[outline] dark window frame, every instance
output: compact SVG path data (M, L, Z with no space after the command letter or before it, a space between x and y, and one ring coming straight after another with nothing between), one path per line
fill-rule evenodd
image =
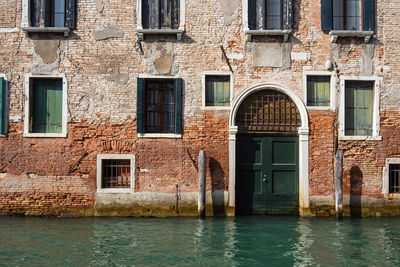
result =
M27 0L30 1L29 20L29 25L26 25L22 28L28 31L35 31L36 28L38 32L42 28L48 29L49 31L53 28L57 29L61 29L65 28L72 29L76 27L77 0L46 0L43 2L44 4L43 8L41 0ZM56 7L58 2L63 2L63 9L61 12L57 12ZM57 17L60 17L61 21L63 20L63 24L57 25Z
M175 133L175 102L174 81L170 79L150 79L146 81L145 104L145 133ZM172 98L173 103L169 102ZM157 88L151 86L159 86Z
M333 21L333 30L357 31L361 31L363 27L363 19L362 4L362 0L339 0L342 1L342 10L339 10L343 12L342 16L338 15L335 15L335 10L334 7L332 12ZM360 7L359 12L359 16L354 16L348 13L348 2L359 2ZM360 23L358 24L356 29L350 29L348 28L349 18L354 18L359 18ZM337 28L335 22L335 18L339 18L343 24L343 27L341 27ZM339 5L339 1L337 0L332 3Z
M389 166L389 189L389 194L395 194L400 193L400 164L390 163Z
M180 0L168 0L169 4L173 7L169 10L167 5L167 7L162 6L165 4L165 0L142 0L142 10L140 11L142 15L142 23L143 29L169 30L176 30L179 28L181 19L180 16ZM170 21L165 21L165 14L168 14L170 10ZM156 19L150 15L156 13ZM156 3L150 3L154 1Z
M131 189L131 159L101 159L101 189L113 189L117 188L126 189Z

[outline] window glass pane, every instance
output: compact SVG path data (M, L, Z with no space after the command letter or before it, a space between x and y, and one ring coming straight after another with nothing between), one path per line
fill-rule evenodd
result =
M174 85L173 81L167 80L150 80L145 84L147 85L146 90L146 132L151 133L169 133L174 132L175 126L175 106L174 89Z
M207 75L206 78L206 106L230 106L230 76L215 76Z
M329 106L330 104L330 76L307 76L307 106Z
M267 20L267 29L281 29L281 24L282 26L281 19L281 13L282 15L281 6L281 0L267 0L266 14Z
M345 91L345 134L348 135L364 136L368 136L372 135L373 121L373 82L359 82L347 81Z
M62 133L62 79L33 79L33 89L32 96L33 94L32 111L32 133Z
M336 30L357 30L357 31L361 30L361 0L337 0L333 2L333 29Z
M65 6L65 0L54 0L54 27L64 27Z

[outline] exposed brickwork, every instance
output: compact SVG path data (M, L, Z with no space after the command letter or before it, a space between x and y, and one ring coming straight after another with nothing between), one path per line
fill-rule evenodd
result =
M26 34L22 31L8 33L0 32L0 73L6 74L9 84L9 110L10 120L7 137L0 137L0 209L2 213L56 214L73 207L92 208L95 202L96 176L96 155L102 153L127 153L136 155L136 191L176 193L175 183L180 183L182 192L193 192L197 190L197 155L202 148L207 152L207 190L229 190L228 129L230 110L205 111L202 107L202 87L201 74L206 71L230 71L221 50L221 44L227 55L240 55L229 61L233 70L234 98L247 89L259 83L274 83L287 88L303 100L303 70L326 70L325 64L328 59L334 63L336 79L345 76L364 76L363 61L365 46L361 38L339 38L337 44L330 43L330 36L320 30L320 0L295 1L293 33L288 37L292 53L306 53L307 60L292 59L289 68L253 67L254 48L257 43L282 43L282 37L254 37L252 42L247 42L242 26L242 13L241 0L232 11L232 22L225 24L222 5L216 0L186 1L186 30L182 41L177 41L175 36L146 36L142 43L144 55L136 51L136 1L103 1L103 11L99 13L93 0L78 0L77 28L66 38L60 34ZM382 141L338 141L338 148L344 150L344 193L382 198L382 168L387 157L400 157L400 133L399 92L400 80L399 25L400 7L395 0L377 1L376 35L369 43L374 45L373 75L383 78L380 88L381 131ZM154 63L160 50L172 53L174 57L170 75L184 79L184 134L179 139L137 138L136 119L137 78L142 74L158 76ZM65 74L68 82L68 138L24 138L23 131L25 105L24 78L26 73ZM309 111L309 196L333 196L333 161L337 131L335 126L338 119L336 111ZM0 28L20 27L21 19L21 0L0 0ZM44 64L34 48L37 39L58 39L60 43L57 52L58 58L54 64ZM93 32L109 26L124 31L124 37L95 41ZM85 152L89 153L71 174L70 169ZM336 88L338 104L339 83Z

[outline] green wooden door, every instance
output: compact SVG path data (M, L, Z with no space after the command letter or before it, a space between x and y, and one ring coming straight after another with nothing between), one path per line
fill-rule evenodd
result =
M62 133L62 79L34 79L33 106L33 113L32 132L37 133Z
M237 159L236 196L237 194L236 207L239 214L298 214L298 137L282 137L239 135L238 139Z

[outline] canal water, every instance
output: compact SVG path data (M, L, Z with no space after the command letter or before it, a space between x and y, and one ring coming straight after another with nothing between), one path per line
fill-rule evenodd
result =
M74 266L400 266L400 218L391 218L345 219L339 222L332 218L264 217L212 218L202 219L193 218L62 218L0 217L0 266L27 266L31 265Z

